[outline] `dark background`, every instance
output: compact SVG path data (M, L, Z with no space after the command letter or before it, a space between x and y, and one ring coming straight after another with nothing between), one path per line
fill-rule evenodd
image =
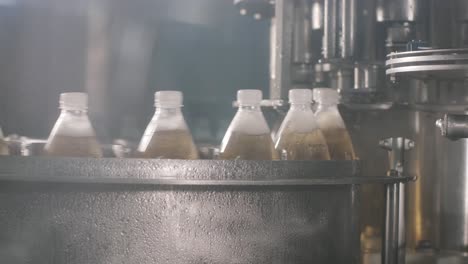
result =
M268 86L268 21L256 21L249 17L240 16L239 11L230 0L131 0L43 0L39 1L17 0L2 0L0 4L0 125L6 134L16 133L24 136L46 138L59 113L58 106L59 93L77 91L89 92L90 100L90 115L101 141L108 142L115 138L124 138L137 142L153 113L153 95L156 90L180 90L184 92L186 118L197 142L215 143L221 139L234 113L232 102L238 89L262 89L266 93Z

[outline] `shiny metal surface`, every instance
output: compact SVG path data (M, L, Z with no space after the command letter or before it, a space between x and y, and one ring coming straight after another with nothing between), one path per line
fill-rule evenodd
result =
M468 156L468 140L464 139L453 141L443 137L439 137L437 156L439 163L438 171L440 183L440 207L439 212L440 222L437 247L441 250L454 251L468 253L468 232L467 228L468 218L468 196L467 192L468 188L468 168L467 164Z
M312 39L311 35L312 31L311 26L312 25L311 20L312 17L311 12L311 6L309 0L301 0L296 2L296 4L294 7L294 37L293 44L294 42L293 51L293 63L304 64L308 64L312 63L312 45L311 43Z
M275 17L274 21L275 25L270 29L275 31L275 33L270 35L270 41L272 41L274 50L274 59L269 61L275 67L272 74L270 72L270 99L286 99L291 85L291 72L292 52L294 16L294 1L282 0L275 0Z
M404 257L402 262L400 260L399 229L399 218L400 218L398 205L400 204L400 189L399 184L394 184L386 186L386 200L385 227L383 243L382 248L382 264L404 264Z
M436 112L416 111L409 111L410 119L408 125L411 131L411 136L415 142L415 148L407 154L409 159L407 164L408 168L408 173L417 177L417 181L407 184L407 245L411 252L418 248L434 248L437 240L438 218L438 206L439 178L442 172L438 170L438 161L437 154L439 150L437 142L439 134L435 128L434 123L439 116Z
M411 73L411 77L415 78L424 79L430 78L435 79L465 79L468 75L468 49L444 49L438 50L430 49L432 50L395 53L388 54L386 64L387 67L386 74L391 75L402 73L403 74Z
M353 57L356 49L356 42L357 20L356 14L357 8L357 0L340 0L340 12L338 18L340 18L340 27L341 31L339 34L339 47L340 55L342 59L348 59Z
M270 186L325 185L373 184L388 184L411 181L411 177L406 176L384 177L386 176L360 177L360 161L251 161L195 160L151 160L129 159L91 159L69 158L29 157L1 157L0 162L0 180L9 181L72 183L123 183L169 185L200 185L241 186L245 185L258 186ZM33 168L35 173L30 173Z
M277 263L358 263L358 234L351 226L350 222L352 198L349 187L318 188L302 189L284 187L270 189L249 187L241 188L201 187L171 188L127 186L121 187L85 185L58 185L2 184L0 191L2 210L0 214L2 250L0 256L5 263L19 264L29 263L32 258L36 264L61 263L79 264L86 263Z
M381 84L384 79L383 76L383 69L382 65L374 64L367 64L361 63L363 64L356 64L354 68L354 90L367 91L374 91L382 89Z
M405 185L403 184L386 185L386 215L385 230L382 248L384 249L382 255L382 263L405 263L406 249L406 202ZM390 138L380 141L380 146L389 152L389 161L391 170L389 171L390 177L392 174L403 175L404 173L404 166L406 158L406 152L414 148L414 141L401 137L396 138ZM396 243L390 244L386 238L391 237Z
M388 21L417 21L419 17L420 13L421 4L423 4L424 0L377 0L377 7L376 11L377 17L377 21L381 22Z
M0 159L1 184L0 191L0 223L4 228L0 229L1 259L10 263L28 263L31 258L36 263L113 263L123 261L127 263L319 263L359 263L359 250L358 209L361 203L359 184L340 184L341 180L353 175L353 168L357 168L355 162L317 162L308 167L305 162L207 161L89 159L72 159L22 158L9 157ZM297 184L257 185L254 178L267 179L274 177L327 176L331 184L322 186ZM227 178L252 183L243 185L215 184ZM88 179L80 182L64 182L63 179ZM176 182L190 179L191 184L176 184ZM171 185L162 184L168 180L173 180ZM316 169L321 167L322 175ZM127 182L117 182L118 178Z
M354 56L356 40L356 29L357 23L356 12L357 4L355 0L325 0L324 5L324 31L322 51L324 60L338 58L345 59L349 59Z
M436 120L436 126L441 130L441 135L453 140L455 140L468 137L468 115L452 115L446 114L443 118Z
M387 73L393 76L396 83L409 79L408 86L402 88L411 91L405 97L415 110L420 110L413 112L411 125L416 143L416 149L410 163L411 174L415 174L418 178L416 182L408 185L408 194L409 208L414 208L413 212L409 214L408 237L408 244L410 248L420 249L435 248L445 252L466 252L467 244L466 233L466 219L465 192L467 188L465 181L466 177L465 163L466 149L467 145L465 140L452 141L448 138L443 137L436 127L436 121L446 113L453 114L464 114L466 110L466 78L468 70L467 65L466 49L443 49L396 53L388 54ZM456 139L464 134L464 116L450 120L446 118L438 122L444 133Z
M324 59L336 58L338 53L337 46L336 47L337 39L338 27L337 23L338 11L338 0L324 0L324 28L322 48L322 55Z
M324 20L323 0L313 0L311 6L311 26L313 30L316 30L323 29L324 23L323 18Z
M377 51L378 43L376 42L377 36L377 24L375 23L376 19L376 0L362 0L357 2L357 22L356 27L358 27L356 38L357 38L356 51L358 58L367 62L372 62L377 60Z
M406 251L406 205L405 184L394 184L386 186L386 207L385 232L382 241L382 263L405 263ZM405 152L413 148L414 148L414 141L401 137L397 138L390 138L380 141L380 146L389 152L389 161L391 170L389 172L389 177L393 174L400 175L404 175ZM389 243L389 236L393 242L394 243Z

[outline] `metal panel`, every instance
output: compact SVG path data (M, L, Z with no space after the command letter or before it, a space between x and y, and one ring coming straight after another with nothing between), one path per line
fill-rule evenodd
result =
M8 157L0 159L0 259L6 263L77 263L311 263L359 263L359 248L358 209L360 202L358 185L339 183L342 178L356 179L356 162L303 162L207 161L88 159L64 159ZM291 177L324 177L327 170L329 178L334 179L338 184L320 185L257 185L252 177L263 179ZM209 180L203 184L159 184L142 181L160 179L164 176L172 180ZM232 185L214 184L231 177L239 181L250 179L251 185ZM60 175L65 179L87 179L81 183L60 182ZM108 179L115 182L99 182L98 179ZM11 177L22 176L22 182ZM48 174L51 178L49 182L45 181ZM127 178L128 182L116 181ZM390 182L401 181L393 178Z
M412 111L410 114L410 126L413 134L412 136L415 140L415 149L409 152L409 160L408 165L409 173L416 176L417 180L407 185L407 243L409 248L413 249L423 247L433 247L436 239L435 235L437 226L436 215L438 186L437 183L438 174L436 170L437 161L436 154L436 129L434 125L438 115L436 113L417 111Z
M468 232L467 228L468 218L468 183L467 179L468 173L468 140L465 139L454 141L442 137L438 134L438 140L437 144L438 148L437 156L440 163L438 170L438 174L440 182L440 216L439 239L439 243L438 247L442 250L455 251L466 253L468 252Z

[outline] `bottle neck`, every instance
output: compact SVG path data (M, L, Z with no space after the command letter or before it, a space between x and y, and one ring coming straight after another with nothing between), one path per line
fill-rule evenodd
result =
M158 115L165 115L180 114L181 112L181 107L165 107L157 106L155 109L155 114Z
M238 111L249 111L260 112L261 110L261 109L260 105L240 105L238 109Z
M77 116L82 115L87 115L88 112L87 109L83 108L82 109L74 108L61 108L61 113L64 114L68 114Z
M337 105L338 104L328 103L318 103L316 111L319 112L319 111L336 110L336 111L338 110Z
M291 107L290 108L291 110L306 111L312 110L311 104L309 103L299 103L301 104L295 103L291 103Z

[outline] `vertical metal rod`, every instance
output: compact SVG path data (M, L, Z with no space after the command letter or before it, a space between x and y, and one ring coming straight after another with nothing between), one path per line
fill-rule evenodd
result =
M398 261L397 263L401 264L405 264L406 252L406 216L405 207L406 209L405 202L406 198L405 189L405 184L403 183L399 183L398 186L399 197L398 202L399 200L398 207L399 211L398 224Z
M384 236L382 242L382 264L399 264L398 252L399 250L398 244L399 230L399 222L400 184L387 184L386 187L386 206L385 223L385 227Z
M311 33L311 24L311 6L308 0L297 0L294 9L294 29L293 44L294 42L293 51L293 62L300 64L307 64L311 63L312 54L311 45L312 38Z
M274 94L280 94L277 78L276 65L277 60L276 53L277 53L276 48L276 20L274 17L271 19L270 26L270 54L269 59L270 59L269 63L270 83L270 99L274 99L272 98L277 95Z
M401 183L390 185L386 185L386 205L385 228L383 242L382 263L387 264L392 264L396 263L403 264L405 263L406 246L406 236L405 191L405 184ZM403 175L403 169L405 157L405 151L414 147L414 142L405 138L400 137L398 138L391 138L381 141L380 145L385 149L389 151L389 158L391 171L389 176L396 175Z
M274 75L270 76L276 79L270 82L275 84L270 87L270 99L287 99L288 91L290 87L291 81L292 41L293 36L294 16L294 5L295 1L287 0L275 0L275 16L274 25L275 34L273 34L269 37L274 37L274 55L275 56L274 63Z
M354 56L356 36L356 0L341 0L340 3L340 55L342 59L352 58Z
M376 47L378 44L376 33L376 0L363 0L358 2L356 9L359 10L356 14L356 22L359 26L359 31L356 31L356 50L354 55L358 58L358 60L372 61L376 60L377 51Z
M336 21L337 17L337 0L325 0L324 5L324 24L323 47L323 58L328 59L335 58L337 54L337 49L336 45L337 41L337 25Z

